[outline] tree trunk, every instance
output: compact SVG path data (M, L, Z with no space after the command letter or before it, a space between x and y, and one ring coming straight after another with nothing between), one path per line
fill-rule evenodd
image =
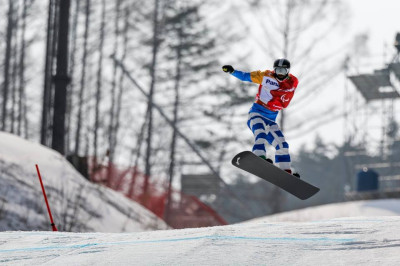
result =
M94 137L93 141L94 151L94 163L93 165L94 169L97 168L98 146L98 135L100 115L100 108L102 84L103 66L104 47L105 29L106 2L105 0L102 0L101 4L102 6L101 20L100 33L99 52L98 69L97 73L96 92L95 114L94 129Z
M67 109L66 114L67 118L66 127L66 145L68 154L72 149L70 144L73 134L71 126L71 122L73 114L73 98L75 94L74 88L75 82L74 84L75 76L75 70L76 66L75 57L77 48L77 34L78 22L80 11L80 0L75 0L75 8L73 18L71 33L71 38L72 44L70 56L70 60L69 75L71 79L71 82L68 88L67 95Z
M7 24L6 35L6 48L4 62L4 77L3 90L2 123L2 131L6 131L7 108L9 88L9 81L10 67L11 53L12 49L11 45L13 30L13 23L14 2L13 0L9 0L8 20Z
M81 141L82 116L83 105L84 103L84 98L83 100L84 95L86 80L86 69L88 49L87 47L88 43L88 39L90 22L90 12L91 0L86 0L86 15L85 26L83 51L82 66L82 72L79 96L78 110L77 121L77 125L75 139L75 154L78 155L79 153Z
M25 60L26 40L25 42L26 34L26 27L27 13L28 5L27 0L23 0L22 22L21 29L21 45L20 50L19 69L20 67L19 76L19 87L18 96L19 94L18 100L19 98L18 105L18 124L17 133L20 137L22 134L22 129L23 119L24 115L26 115L23 110L23 106L25 101Z
M133 164L133 172L131 177L131 181L129 187L128 194L127 194L129 198L133 198L134 197L135 189L134 190L135 186L136 179L138 175L139 160L141 156L142 145L143 141L143 137L145 132L146 126L148 119L148 112L146 112L145 118L141 127L141 129L137 138L136 149L135 160ZM133 159L133 154L134 152L132 149L132 157Z
M47 145L47 141L49 126L49 120L51 104L52 73L53 67L54 46L55 30L56 4L56 0L50 0L48 10L47 33L46 49L44 79L43 99L42 108L42 118L41 125L40 140L42 145Z
M179 45L178 43L177 49L176 70L174 92L175 90L175 99L173 113L173 130L171 142L170 158L170 162L168 174L169 174L168 193L167 203L166 207L165 216L165 220L168 224L170 214L172 195L172 185L175 172L175 163L177 140L177 130L176 130L179 119L178 116L178 110L180 102L180 92L179 94L180 87L181 75L182 53L182 30L180 27L178 30Z
M118 93L116 111L116 123L114 129L113 139L113 143L114 147L117 147L118 143L118 133L120 125L121 114L122 104L122 97L124 92L124 88L123 84L125 75L121 70L120 72L119 85L119 89ZM124 22L123 39L123 49L122 53L121 62L124 62L126 58L128 46L129 39L128 36L129 30L129 26L130 6L126 6L128 7L125 7ZM123 176L120 176L119 181L118 180L116 189L118 190L121 188L119 187L122 183L122 180Z
M149 179L151 175L151 164L150 160L152 154L151 154L153 127L153 99L155 87L156 79L155 73L156 71L157 57L159 45L159 10L160 0L154 0L154 5L153 28L152 55L152 59L150 67L150 72L151 80L149 93L148 106L149 117L147 133L147 141L146 139L147 147L145 161L145 182L143 190L145 197L146 197L148 191ZM146 202L146 198L145 199L145 204Z
M11 64L12 62L11 83L11 111L10 118L11 120L10 131L13 135L15 133L16 119L17 96L18 89L17 88L17 79L19 66L18 65L19 62L18 57L18 47L19 43L18 39L19 15L19 6L17 5L14 10L13 15L13 22L12 45L12 50L11 55L12 53Z
M69 26L70 4L70 0L61 0L59 7L58 37L57 58L57 71L54 80L55 84L54 103L53 128L52 143L52 148L62 154L65 154L65 120L67 87L69 82L68 71L68 48Z
M115 149L114 142L114 132L116 100L116 94L117 72L117 66L114 61L113 70L113 74L111 88L111 98L110 119L108 137L109 144L108 157L108 166L107 181L109 185L111 184L112 174L112 167L114 160L114 153ZM121 0L117 0L115 8L114 35L114 49L113 54L115 57L118 51L119 43L119 24L121 4Z

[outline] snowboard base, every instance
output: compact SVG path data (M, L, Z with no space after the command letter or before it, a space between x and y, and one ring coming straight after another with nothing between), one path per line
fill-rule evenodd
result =
M308 199L317 193L320 189L310 184L299 178L292 175L259 157L253 153L249 151L243 151L236 155L232 160L232 164L237 167L247 172L257 176L277 186L293 195L302 200Z

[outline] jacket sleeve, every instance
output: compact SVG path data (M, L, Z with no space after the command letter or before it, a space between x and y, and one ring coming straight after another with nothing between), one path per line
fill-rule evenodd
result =
M238 70L234 70L234 73L233 71L232 75L241 80L244 81L252 82L250 75L250 73L248 72L243 72Z
M265 71L263 71L257 70L259 71L254 71L250 73L251 81L258 84L262 84L263 79L265 74Z

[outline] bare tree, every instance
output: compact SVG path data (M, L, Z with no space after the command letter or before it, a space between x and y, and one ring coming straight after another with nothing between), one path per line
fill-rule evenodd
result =
M67 96L67 113L66 111L67 117L66 126L67 130L66 135L66 145L69 152L72 150L71 145L70 146L72 135L73 135L71 126L73 114L73 106L75 91L75 78L77 65L76 58L77 53L78 27L78 23L80 11L80 6L81 0L74 0L75 8L73 12L73 15L71 29L71 46L69 70L69 75L71 78L71 83L69 84Z
M51 126L51 118L52 96L52 89L53 87L52 78L54 67L55 48L56 44L57 34L56 26L57 28L58 6L58 0L49 0L48 13L47 28L46 51L45 58L44 81L43 95L42 106L42 114L41 123L40 138L41 144L46 145L48 144L49 131Z
M100 105L102 97L102 87L103 83L102 82L103 68L104 46L105 37L106 7L106 0L101 0L101 19L100 28L99 45L98 50L99 48L99 54L97 74L96 81L96 99L95 106L94 133L93 131L94 136L93 140L94 152L94 167L97 167L98 147L98 134L100 123Z
M116 105L117 73L117 66L114 61L113 69L113 73L111 85L111 93L110 97L111 99L110 114L110 118L108 132L108 157L109 161L108 170L108 176L107 180L111 183L112 175L112 165L114 161L114 157L115 147L114 143L115 139L114 135L115 133ZM115 4L114 32L114 38L113 55L115 56L119 49L119 43L120 25L119 27L122 0L117 0Z
M19 74L19 89L18 94L19 98L18 105L18 123L17 134L21 136L22 132L23 117L26 117L26 113L24 112L25 94L25 62L26 40L25 42L26 37L26 33L27 13L28 9L32 2L28 3L28 0L23 0L23 6L21 28L21 41L20 52L19 65L20 69Z
M11 95L11 99L10 122L10 131L13 135L15 132L16 119L17 95L18 90L17 88L18 84L17 78L19 66L18 54L19 50L18 48L19 42L18 38L19 24L20 17L19 16L19 9L20 7L17 1L17 4L13 13L13 30L12 43L11 74L10 72L11 78L10 91Z
M117 147L118 143L118 132L120 127L121 117L122 101L124 93L124 80L125 76L123 72L121 70L120 72L119 83L119 87L116 104L116 113L115 124L113 127L113 132L112 136L113 140L112 143L115 151L115 147ZM127 5L124 10L124 25L122 34L123 36L122 51L121 62L124 63L126 59L128 50L129 38L129 19L131 12L131 6Z
M65 154L65 119L67 95L67 87L69 82L68 69L68 45L69 27L70 5L70 0L65 0L60 2L59 9L58 34L57 35L57 65L56 74L54 78L55 87L54 100L53 131L52 132L52 148L62 154Z
M9 0L8 9L7 25L6 32L6 48L4 60L4 75L3 88L2 117L2 130L5 131L6 129L6 119L8 115L8 111L7 110L9 97L10 79L9 81L10 73L10 65L12 53L12 42L14 22L13 18L14 8L14 4L15 4L13 0Z
M178 149L178 135L177 131L178 125L182 120L187 119L187 116L183 117L178 116L189 95L181 96L181 87L197 83L193 80L205 78L209 69L216 63L212 56L208 57L210 51L215 50L214 39L209 36L207 29L202 22L203 18L200 15L200 9L203 3L191 1L177 0L175 1L170 1L170 7L166 8L168 15L165 19L165 31L164 35L168 36L165 41L165 45L168 47L167 52L166 59L174 64L174 68L168 71L173 78L173 105L172 134L169 153L169 164L168 173L169 179L168 196L165 219L168 221L168 213L170 208L172 184L176 169L177 154L181 153ZM209 52L202 52L205 50Z
M152 145L153 123L153 104L154 94L156 82L156 74L157 58L159 50L160 38L160 20L159 16L160 8L160 0L154 0L153 26L152 51L152 57L150 65L150 85L147 111L149 120L148 121L147 136L146 143L147 145L145 159L145 178L146 178L143 190L145 195L147 192L149 183L148 182L151 175L151 161L152 151L151 153Z
M80 150L81 138L82 120L84 100L84 94L86 83L86 68L88 53L88 40L89 36L90 18L90 14L91 0L86 0L85 14L86 18L85 20L84 41L83 47L82 68L82 72L80 86L78 102L77 126L76 130L75 141L75 154L78 155Z

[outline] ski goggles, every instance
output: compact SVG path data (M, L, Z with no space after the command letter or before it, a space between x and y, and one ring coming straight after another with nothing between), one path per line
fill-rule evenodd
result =
M277 67L274 69L276 74L279 75L287 75L289 73L289 69L287 68L281 67Z

